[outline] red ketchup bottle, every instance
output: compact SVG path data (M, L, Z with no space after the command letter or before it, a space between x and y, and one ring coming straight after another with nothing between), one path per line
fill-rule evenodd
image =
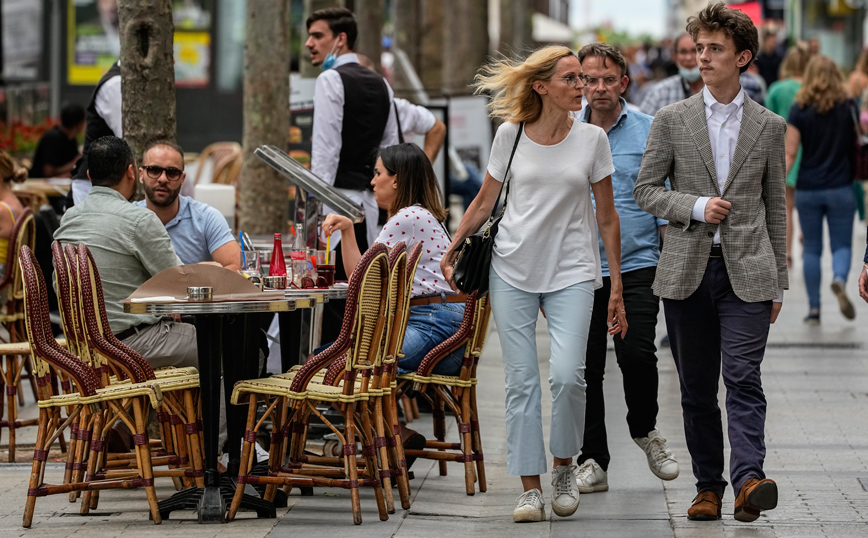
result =
M269 267L269 276L287 276L286 266L283 253L281 233L274 233L274 246Z

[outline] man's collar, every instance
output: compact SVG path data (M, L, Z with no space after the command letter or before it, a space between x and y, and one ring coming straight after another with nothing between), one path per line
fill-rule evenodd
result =
M628 113L628 108L626 100L622 97L619 97L619 101L621 108L621 112L618 119L612 127L613 127L621 123L626 117ZM579 120L584 123L588 123L590 118L591 112L591 108L586 100L584 100L584 106L582 111L579 116Z
M93 186L89 194L89 195L94 194L108 195L116 197L121 200L128 201L118 190L108 187L100 186Z
M723 105L717 101L715 97L711 93L707 86L705 86L702 91L703 93L703 98L706 108L709 109L715 104L721 104L723 107L728 105ZM731 104L735 104L738 108L742 108L744 104L744 95L745 93L741 85L739 91L731 103Z
M354 63L359 63L358 57L356 53L352 52L348 52L337 57L331 69L333 69L345 64Z

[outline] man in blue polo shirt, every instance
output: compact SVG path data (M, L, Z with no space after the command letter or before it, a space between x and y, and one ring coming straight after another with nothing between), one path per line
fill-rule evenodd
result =
M614 338L615 354L622 373L630 434L634 441L645 452L650 470L662 480L672 480L679 474L678 464L656 427L658 378L655 336L660 301L651 290L659 258L659 242L667 223L640 209L632 195L652 121L651 116L628 109L626 102L621 96L628 84L625 59L617 49L603 43L595 43L582 48L578 54L585 76L584 96L589 104L577 119L600 127L607 132L616 173L612 174L614 201L621 222L621 273L624 300L629 330L624 338ZM603 386L607 348L607 309L610 285L606 256L600 240L603 287L596 290L586 353L586 415L584 441L576 473L580 493L589 493L608 490L607 473L610 457L607 443Z
M144 186L146 200L134 202L141 207L146 207L154 212L165 226L177 254L184 264L189 264L212 261L230 270L240 270L240 250L225 219L217 209L188 197L179 195L185 179L183 149L176 144L168 141L157 141L146 146L143 155L143 164L139 169L139 180Z

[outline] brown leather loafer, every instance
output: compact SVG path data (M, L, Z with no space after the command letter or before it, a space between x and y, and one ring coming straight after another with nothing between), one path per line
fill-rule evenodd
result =
M777 506L778 493L776 483L770 479L766 479L760 480L756 478L752 478L744 483L735 501L734 518L739 521L746 522L751 522L756 520L759 516L761 511L773 509Z
M717 520L721 518L721 508L722 504L720 496L716 493L710 490L703 490L696 495L691 506L688 510L688 519L693 520L705 521L710 520Z

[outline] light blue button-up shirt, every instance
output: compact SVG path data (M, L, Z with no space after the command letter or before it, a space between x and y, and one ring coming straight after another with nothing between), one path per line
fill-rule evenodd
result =
M659 226L666 225L668 221L657 218L639 208L632 194L640 167L653 117L640 112L628 109L626 101L621 97L621 115L615 124L607 132L614 165L616 170L612 175L614 202L620 221L621 243L621 273L656 266L659 260ZM602 240L599 238L602 272L604 276L609 276L609 269ZM578 119L587 123L591 111L587 104Z
M212 253L220 247L235 240L226 220L220 212L215 208L186 196L179 196L179 210L177 215L165 225L176 253L184 264L192 264L207 261L212 261ZM146 201L142 200L134 203L140 207L146 207Z

